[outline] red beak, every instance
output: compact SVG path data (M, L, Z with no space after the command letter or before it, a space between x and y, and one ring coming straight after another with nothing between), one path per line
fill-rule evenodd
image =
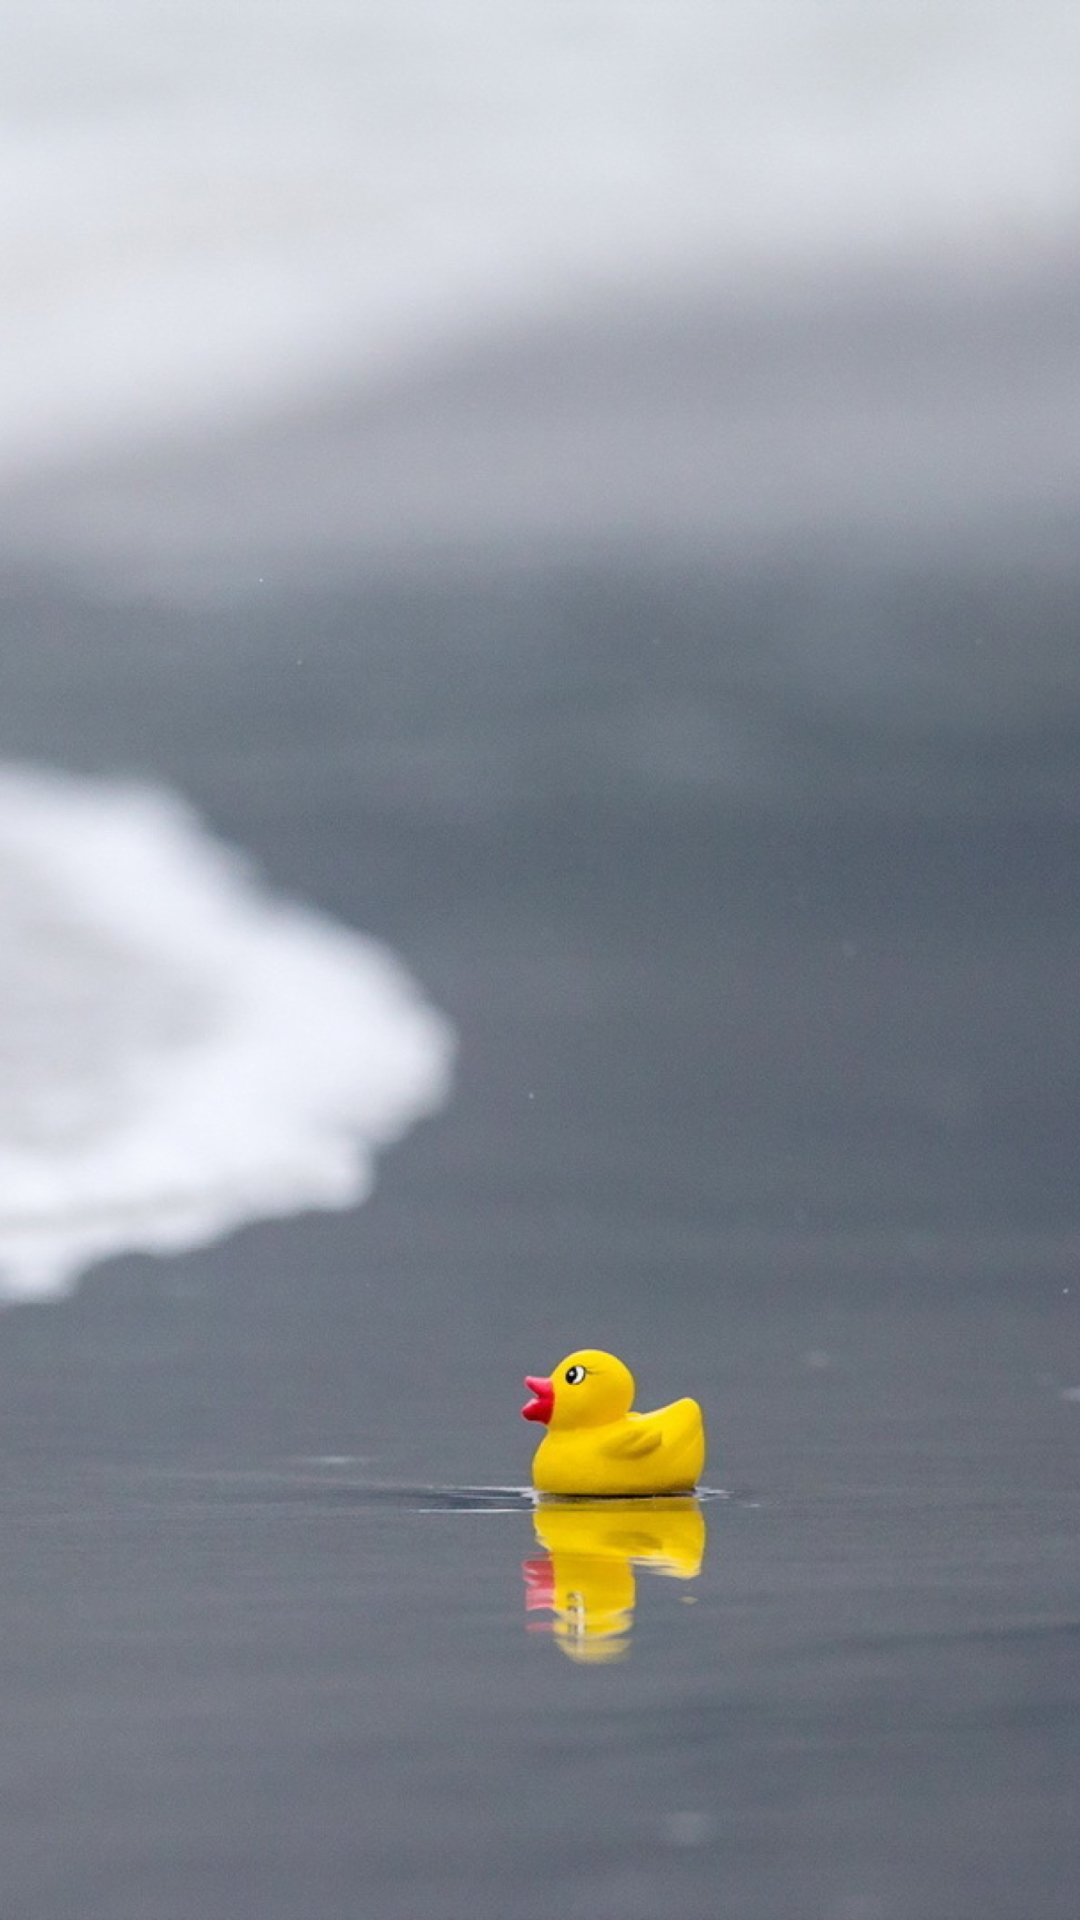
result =
M525 1383L534 1397L521 1409L522 1415L526 1420L535 1421L546 1425L550 1421L554 1402L554 1387L551 1379L526 1376Z

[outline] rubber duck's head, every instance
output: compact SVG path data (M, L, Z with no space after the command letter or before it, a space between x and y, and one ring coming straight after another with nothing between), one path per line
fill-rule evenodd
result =
M525 1382L533 1397L522 1409L523 1417L549 1426L554 1430L605 1425L626 1415L631 1408L635 1389L634 1378L623 1362L603 1350L584 1349L570 1353L557 1367L549 1378L527 1376Z

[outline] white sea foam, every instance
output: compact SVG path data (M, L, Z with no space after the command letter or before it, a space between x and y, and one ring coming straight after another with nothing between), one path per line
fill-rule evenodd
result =
M201 1245L252 1219L355 1204L369 1190L374 1152L439 1105L448 1090L451 1032L388 950L310 910L268 896L242 857L209 837L183 802L160 790L114 786L19 770L3 770L0 787L0 1296L25 1299L65 1293L90 1263L126 1250L168 1252Z
M338 377L372 378L456 334L627 282L688 272L717 277L810 262L1055 246L1076 238L1080 185L1076 162L1080 13L1071 0L950 0L913 8L909 0L656 0L278 0L157 0L8 0L0 30L0 246L6 289L0 324L0 477L76 452L197 423L231 422Z

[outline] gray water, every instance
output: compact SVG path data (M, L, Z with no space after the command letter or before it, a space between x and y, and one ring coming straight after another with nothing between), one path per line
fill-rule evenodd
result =
M462 1049L453 1100L383 1160L374 1197L357 1211L254 1226L202 1252L103 1264L67 1303L11 1309L0 1326L0 1703L5 1913L29 1920L487 1920L1073 1920L1076 1910L1079 1361L1075 1145L1080 1117L1077 575L1066 548L1038 556L1021 528L1014 549L919 561L870 546L741 570L669 558L379 574L199 607L80 594L33 574L6 589L0 753L91 773L138 773L175 784L280 887L391 942L459 1030ZM621 1660L574 1660L528 1598L522 1563L544 1558L530 1507L512 1493L459 1500L445 1489L519 1488L529 1476L519 1381L584 1342L612 1347L636 1368L643 1405L693 1391L710 1423L708 1551L697 1579L662 1579L643 1566Z

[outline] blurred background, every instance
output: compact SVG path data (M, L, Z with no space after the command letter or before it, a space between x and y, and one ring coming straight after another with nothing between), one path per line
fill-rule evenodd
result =
M821 5L524 6L380 4L217 8L54 3L12 10L5 30L3 442L8 553L160 585L175 572L249 591L269 564L412 562L429 552L661 541L709 558L777 556L801 537L911 534L934 547L980 531L1003 509L1041 535L1073 507L1077 25L1067 5Z
M537 1920L542 1912L746 1920L1073 1920L1075 1549L1080 721L1080 14L1064 2L680 0L359 0L10 2L0 34L0 252L0 1280L0 1428L9 1461L7 1859L25 1910L164 1920L191 1913ZM627 1352L648 1399L697 1391L721 1435L710 1479L740 1495L702 1599L604 1677L527 1661L506 1519L464 1548L460 1522L327 1504L357 1484L516 1483L528 1472L514 1382L591 1341ZM524 1737L555 1689L564 1742L535 1754Z

